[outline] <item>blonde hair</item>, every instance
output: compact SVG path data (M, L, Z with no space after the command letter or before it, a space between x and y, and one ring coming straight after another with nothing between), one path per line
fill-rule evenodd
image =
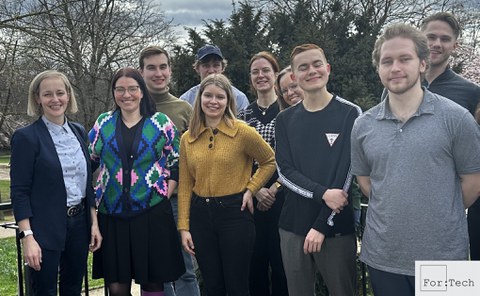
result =
M290 65L288 66L279 72L276 79L276 86L278 95L277 98L277 102L279 103L280 109L281 110L287 109L290 106L286 101L282 92L280 84L281 79L286 75L290 75L292 72L291 66Z
M39 97L40 85L43 80L53 78L57 78L62 80L64 84L69 98L65 114L73 114L78 112L78 108L74 91L67 77L62 73L55 70L48 70L38 74L30 83L28 95L27 114L28 115L33 117L42 114L42 109L40 105L37 101Z
M232 127L234 122L236 118L236 109L235 98L233 92L231 83L227 77L222 74L210 74L201 82L200 87L196 95L194 104L193 113L191 118L189 127L189 131L192 137L196 138L199 134L201 127L206 124L205 119L205 114L202 109L201 104L201 97L205 89L209 85L214 85L220 88L226 92L227 98L227 104L226 109L223 115L223 119L228 126Z

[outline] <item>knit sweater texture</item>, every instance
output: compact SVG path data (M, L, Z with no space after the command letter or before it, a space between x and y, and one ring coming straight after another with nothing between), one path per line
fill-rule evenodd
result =
M189 130L181 137L180 152L180 174L178 198L178 230L189 230L189 217L192 192L201 197L220 197L250 190L254 195L266 183L275 171L275 164L274 153L271 147L265 142L257 131L242 121L238 120L233 121L233 127L229 127L223 120L215 129L203 126L197 138L191 137ZM259 167L252 177L251 172L254 159L259 163Z
M154 92L150 92L155 102L157 110L165 114L172 120L180 134L184 133L188 128L193 109L189 103L174 96L167 89L161 93Z
M167 181L172 171L178 169L179 143L179 135L173 123L165 114L158 112L144 120L143 126L137 130L133 141L132 154L127 156L120 130L120 111L111 111L100 115L89 133L89 150L92 160L99 162L99 174L95 186L96 195L99 212L110 215L129 217L136 215L154 206L167 197L168 187ZM128 171L128 157L133 159L132 168Z

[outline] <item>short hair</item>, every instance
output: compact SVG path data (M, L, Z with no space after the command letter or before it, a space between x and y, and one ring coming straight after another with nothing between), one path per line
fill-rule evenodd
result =
M201 83L199 89L197 92L193 108L193 113L191 118L189 127L190 133L193 137L197 137L199 134L201 126L206 124L205 114L202 109L201 104L201 97L205 89L209 85L214 85L222 89L226 92L227 98L227 104L223 118L228 126L233 126L233 123L236 118L236 101L230 80L226 76L222 74L211 74L204 78Z
M264 59L268 61L271 66L274 73L278 73L280 71L280 67L278 62L274 55L271 53L267 51L261 51L252 56L252 57L249 62L249 72L253 63L253 62L259 59ZM253 93L257 93L254 87L253 86L251 79L250 78L250 83L251 89Z
M193 69L196 70L201 64L205 64L208 63L213 60L213 61L217 61L217 60L221 61L222 65L222 69L225 70L228 64L228 61L224 58L219 57L219 56L214 54L210 54L201 59L195 61L192 65Z
M461 34L461 27L457 19L452 13L446 12L439 12L429 16L424 19L423 20L421 24L421 31L425 31L428 24L433 21L442 21L448 24L452 29L454 33L456 40Z
M42 81L46 79L57 78L62 80L64 84L69 98L66 109L65 114L73 114L78 112L78 108L75 94L71 85L71 84L65 74L62 73L55 70L48 70L37 74L30 84L29 89L28 96L27 111L27 115L32 116L36 116L42 114L42 110L41 106L37 101L40 95L40 85Z
M115 96L114 91L116 86L116 82L122 77L126 77L134 79L138 84L142 92L143 96L140 102L140 113L143 117L147 117L151 116L156 113L156 106L147 88L144 80L140 72L136 69L132 67L125 67L119 69L114 75L112 79L111 86L111 90L115 105L115 110L119 110L121 108L117 104L115 100Z
M290 105L288 104L283 96L283 95L280 84L281 79L286 75L288 75L292 73L292 71L291 66L287 66L287 67L281 70L278 75L276 79L276 86L278 95L277 97L278 99L277 100L279 104L281 110L283 110L289 107Z
M416 28L410 25L403 23L397 23L386 27L382 35L376 40L372 54L372 62L374 66L378 69L381 53L381 48L383 44L387 41L392 39L398 37L409 39L413 41L416 51L417 55L420 60L424 60L428 67L429 61L429 49L427 39L425 35L420 31Z
M144 59L155 55L159 55L163 54L166 55L168 67L171 64L170 57L167 51L163 48L159 46L148 46L141 51L139 57L139 67L142 71L143 70L145 65L144 63Z
M290 57L290 63L293 70L293 61L296 56L301 53L306 51L315 49L320 51L326 62L327 62L327 60L324 52L322 48L315 44L303 44L295 47L292 51Z

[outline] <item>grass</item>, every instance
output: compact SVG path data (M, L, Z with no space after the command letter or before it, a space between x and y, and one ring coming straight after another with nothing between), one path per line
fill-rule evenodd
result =
M17 261L15 238L11 237L7 238L0 239L0 283L2 283L0 286L0 295L5 296L13 296L18 294L17 289ZM92 256L90 253L88 260L89 284L90 289L101 287L103 286L103 280L91 280L91 272Z
M10 201L10 181L8 180L0 180L0 198L1 202L6 202Z
M10 155L8 154L6 155L0 155L0 164L6 164L10 163Z

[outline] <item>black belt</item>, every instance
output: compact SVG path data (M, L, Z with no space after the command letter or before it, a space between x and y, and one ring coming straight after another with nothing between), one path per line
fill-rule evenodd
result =
M81 203L78 204L73 206L67 207L67 215L68 217L72 217L76 216L82 212L85 209L84 202L85 199L82 199Z

